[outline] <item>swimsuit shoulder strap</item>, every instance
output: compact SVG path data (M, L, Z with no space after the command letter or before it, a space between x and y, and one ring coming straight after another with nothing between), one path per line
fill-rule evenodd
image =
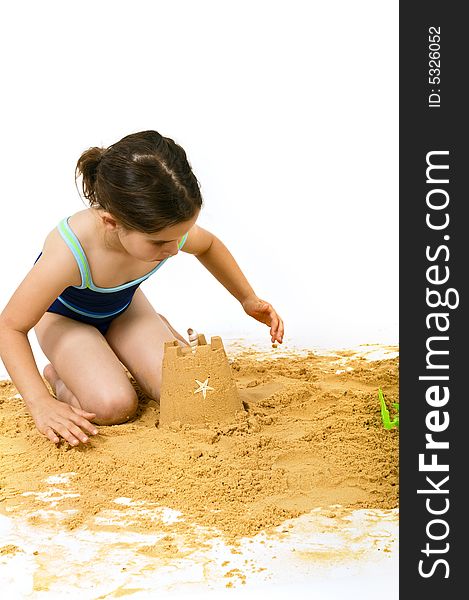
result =
M186 233L182 238L178 245L179 251L183 247L187 239L188 235L188 233Z
M93 286L92 285L91 274L87 258L83 249L78 239L69 226L68 222L69 216L60 221L57 227L60 234L73 254L79 268L82 280L81 286L75 286L81 289Z
M109 293L119 291L141 283L153 274L165 263L167 258L160 262L152 271L137 279L122 285L110 288L100 288L96 286L92 280L90 267L85 253L78 239L70 227L68 222L69 216L60 221L57 227L62 237L73 254L79 268L82 280L81 286L73 286L81 289L88 288L95 291ZM186 233L178 244L179 250L183 247L188 237L188 233Z

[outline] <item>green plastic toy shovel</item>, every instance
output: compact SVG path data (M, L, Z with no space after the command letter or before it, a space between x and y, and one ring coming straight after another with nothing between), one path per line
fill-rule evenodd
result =
M389 412L386 406L383 393L380 387L378 391L381 408L381 415L383 423L385 429L389 430L395 427L399 428L399 414L397 414L393 420L391 421L390 417ZM399 403L393 403L393 407L398 411L396 412L399 413Z

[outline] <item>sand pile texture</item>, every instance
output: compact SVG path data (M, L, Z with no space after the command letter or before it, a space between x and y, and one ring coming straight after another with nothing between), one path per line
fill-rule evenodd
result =
M333 515L338 506L348 509L363 508L391 509L398 507L398 430L385 430L381 421L377 387L382 389L391 413L393 402L398 402L398 358L370 361L346 351L324 356L312 352L276 358L274 349L271 356L249 351L230 357L233 372L245 410L229 424L196 426L173 422L169 428L158 427L159 407L157 402L144 396L132 380L139 394L140 404L136 419L122 426L99 426L99 433L89 444L74 448L64 441L56 446L40 434L11 382L0 382L0 510L9 515L28 515L31 523L72 529L81 526L97 529L126 527L136 531L165 531L172 533L200 526L232 544L241 537L254 535L314 509L321 509ZM168 515L163 506L180 512Z
M160 392L160 425L171 425L175 420L182 424L201 425L208 423L230 423L235 417L237 412L244 410L221 337L215 335L208 344L204 335L198 334L199 341L196 348L182 348L177 341L164 343L163 370L164 375Z

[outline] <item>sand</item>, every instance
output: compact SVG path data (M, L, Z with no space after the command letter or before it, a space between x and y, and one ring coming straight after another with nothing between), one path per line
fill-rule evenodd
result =
M327 517L340 519L343 512L361 508L390 509L398 507L398 430L385 430L381 422L377 387L383 390L389 410L398 399L398 357L371 361L351 351L338 351L325 355L315 352L281 355L274 348L269 354L250 350L228 354L244 409L231 423L220 425L173 424L169 427L158 427L159 404L144 395L129 375L139 395L139 409L135 420L120 426L99 426L99 433L88 445L73 448L63 441L56 446L39 433L11 381L0 381L0 511L11 516L28 516L30 524L54 526L59 529L122 530L167 532L156 547L143 548L141 552L183 555L184 551L173 543L173 535L202 529L231 543L281 525L285 520L318 510ZM16 549L4 547L2 553L12 552Z

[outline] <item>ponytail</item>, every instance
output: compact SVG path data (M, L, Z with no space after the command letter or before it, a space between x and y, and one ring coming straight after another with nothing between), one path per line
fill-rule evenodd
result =
M105 153L105 149L98 147L92 147L82 153L77 163L75 171L75 180L82 174L82 188L84 197L88 200L91 206L99 205L96 195L95 187L96 188L97 171L104 153Z

